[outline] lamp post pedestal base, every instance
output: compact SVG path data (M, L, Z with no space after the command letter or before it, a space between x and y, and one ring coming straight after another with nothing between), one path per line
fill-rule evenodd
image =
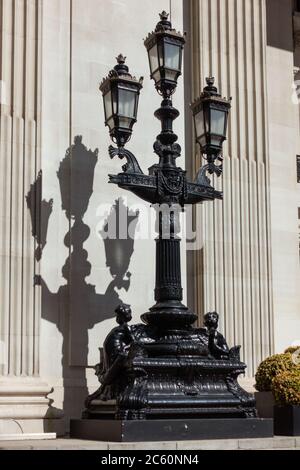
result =
M105 441L126 442L165 441L179 440L222 439L273 437L273 419L246 418L234 419L173 419L151 420L142 421L138 420L129 421L125 420L95 419L77 419L71 420L70 429L70 437L72 438Z
M239 347L228 348L225 339L216 329L216 313L209 313L207 319L214 323L215 329L187 327L181 330L158 329L151 325L138 324L130 326L126 323L122 324L110 333L104 343L103 356L96 371L101 385L98 390L89 396L85 403L86 407L82 416L86 420L104 419L136 421L189 419L248 419L257 417L254 396L243 389L238 383L237 379L239 375L244 373L246 366L239 358ZM130 312L127 305L117 309L117 319L120 324ZM120 351L121 340L130 343ZM162 312L156 316L163 316Z

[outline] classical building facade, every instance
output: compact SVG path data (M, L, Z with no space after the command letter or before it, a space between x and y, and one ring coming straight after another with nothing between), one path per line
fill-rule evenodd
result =
M263 358L300 340L300 281L299 248L300 203L299 164L297 180L297 156L300 152L299 111L300 81L300 4L290 0L0 0L0 177L1 181L0 358L0 434L55 431L65 433L70 417L80 416L84 399L97 385L93 367L99 360L99 348L114 323L114 308L122 301L132 305L134 321L152 304L154 279L154 241L139 232L146 220L137 199L108 183L108 174L118 171L121 162L109 158L107 150L110 141L105 128L99 83L115 63L115 56L121 52L126 55L129 68L136 76L145 75L137 122L129 147L146 170L155 160L152 148L159 125L152 116L160 101L149 78L148 58L142 41L154 27L161 9L169 11L175 29L187 31L184 72L173 101L182 114L174 126L184 150L181 164L192 176L200 166L201 157L194 143L192 120L189 105L199 94L204 85L206 76L213 75L222 95L233 97L227 142L224 152L224 176L214 182L224 193L224 200L200 206L194 214L197 225L197 247L182 253L183 279L189 305L198 313L200 323L205 312L216 309L221 317L221 327L229 343L242 345L242 356L248 365L248 376L253 377L258 364ZM124 212L135 236L134 240L119 236L113 242L104 237L115 207L117 214Z

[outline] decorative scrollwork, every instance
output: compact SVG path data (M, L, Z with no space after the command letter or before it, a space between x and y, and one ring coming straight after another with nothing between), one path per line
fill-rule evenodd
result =
M237 370L226 377L226 383L229 391L240 400L239 408L244 412L247 417L256 417L255 401L254 396L246 391L241 387L237 381Z
M199 185L211 187L211 180L208 178L207 173L211 174L216 174L217 177L221 176L221 175L223 171L223 158L221 155L214 159L208 160L208 163L200 168L195 179L194 183ZM216 165L216 161L218 161L221 163L218 165Z
M116 148L112 146L109 146L109 152L110 158L115 158L113 157L117 156L121 159L125 158L127 162L122 167L123 172L129 174L144 174L140 167L136 158L129 150L122 148Z

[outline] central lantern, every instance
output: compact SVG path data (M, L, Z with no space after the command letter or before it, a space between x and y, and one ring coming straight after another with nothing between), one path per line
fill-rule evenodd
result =
M155 85L160 94L170 96L176 89L178 77L181 75L183 49L185 41L184 37L172 27L171 23L168 19L168 15L165 11L160 14L161 21L157 25L155 31L149 34L144 43L148 53L151 77L155 81Z

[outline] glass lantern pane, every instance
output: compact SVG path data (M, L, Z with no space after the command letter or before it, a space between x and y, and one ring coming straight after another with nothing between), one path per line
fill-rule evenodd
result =
M218 148L221 144L222 139L221 135L220 137L213 136L211 139L210 143L212 144L210 145L216 145Z
M119 127L126 128L126 129L130 129L132 126L131 127L132 119L130 118L124 117L120 117L119 120Z
M196 133L198 138L204 134L205 132L204 119L204 115L203 110L200 110L195 116L195 121Z
M112 104L113 114L118 114L118 108L117 110L118 102L118 90L116 87L113 91L112 89Z
M164 53L163 42L159 42L157 47L158 53L158 61L159 67L164 67Z
M154 80L156 83L160 80L161 76L160 74L160 70L158 69L154 74L153 72L153 76L152 74Z
M114 127L114 120L111 116L107 121L107 125L108 125L110 130L112 130Z
M165 60L165 67L177 70L180 70L180 46L172 44L165 42L164 48Z
M199 139L200 145L201 147L205 147L207 143L206 140L206 135L203 135L200 139L200 141Z
M156 43L149 51L148 53L149 55L150 66L151 72L152 73L157 70L159 66L157 48Z
M107 121L111 116L113 112L112 110L111 93L110 91L103 96L104 103L105 117Z
M135 116L135 98L136 92L132 90L129 90L120 88L119 91L119 108L118 113L119 115L134 118Z
M220 110L212 109L211 110L211 128L210 130L211 134L224 135L225 129L225 112Z
M165 72L165 79L175 81L177 77L178 71L176 70L172 70L166 69Z

